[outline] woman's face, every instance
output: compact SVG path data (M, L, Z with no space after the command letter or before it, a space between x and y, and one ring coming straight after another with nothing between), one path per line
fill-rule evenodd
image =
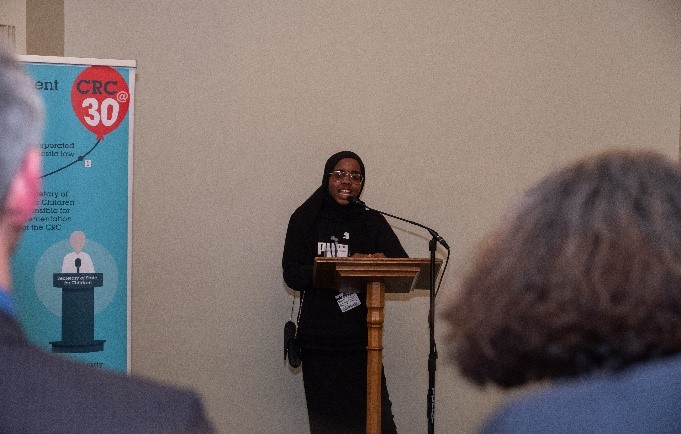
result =
M361 174L361 169L358 161L352 158L344 158L339 161L333 169L333 172L340 171L346 174L341 179L337 179L333 174L329 176L328 189L330 195L336 202L342 205L348 204L348 197L352 196L357 197L362 189L362 182L353 181L349 175L352 174Z

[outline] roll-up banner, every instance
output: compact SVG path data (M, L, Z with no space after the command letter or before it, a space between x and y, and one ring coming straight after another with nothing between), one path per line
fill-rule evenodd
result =
M136 61L130 61L33 56L19 56L45 103L46 123L40 147L43 165L42 192L35 213L27 224L13 261L13 292L20 320L30 340L47 350L100 368L129 373L130 341L131 191L134 93Z

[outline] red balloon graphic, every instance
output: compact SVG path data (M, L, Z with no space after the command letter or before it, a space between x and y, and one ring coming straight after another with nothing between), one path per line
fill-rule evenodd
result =
M116 70L108 66L90 66L81 72L74 81L71 92L72 107L77 117L86 128L95 134L98 140L103 139L105 135L116 129L125 117L129 107L130 94L127 82Z

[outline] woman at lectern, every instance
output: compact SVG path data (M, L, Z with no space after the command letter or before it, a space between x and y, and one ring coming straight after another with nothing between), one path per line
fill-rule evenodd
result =
M313 259L318 256L355 257L408 257L395 233L381 214L350 202L352 197L359 198L365 184L365 167L359 156L352 152L344 151L332 155L325 164L321 185L291 216L288 226L282 260L284 281L292 289L300 292L301 304L296 342L300 345L303 377L311 433L347 432L351 433L364 432L366 424L367 311L364 294L338 292L331 288L323 289L313 287ZM384 373L382 379L382 429L384 433L396 432Z

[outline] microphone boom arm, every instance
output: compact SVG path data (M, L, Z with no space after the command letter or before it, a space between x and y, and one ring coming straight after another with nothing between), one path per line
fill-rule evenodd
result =
M435 254L438 242L448 251L450 250L449 246L445 240L434 230L426 226L416 222L388 213L370 208L364 202L353 196L349 196L348 200L350 204L361 206L368 210L370 210L422 228L428 231L432 238L429 242L430 258L430 283L429 287L430 299L430 303L428 320L430 336L430 350L428 360L429 383L427 397L427 408L428 430L428 434L434 434L435 416L435 374L437 367L437 353L434 328L435 304L435 298L436 294L435 285Z
M393 215L389 213L373 209L369 207L364 204L365 209L371 210L390 217L409 223L422 228L428 231L433 239L440 243L445 249L449 250L450 248L446 241L434 230L422 224L403 218Z

